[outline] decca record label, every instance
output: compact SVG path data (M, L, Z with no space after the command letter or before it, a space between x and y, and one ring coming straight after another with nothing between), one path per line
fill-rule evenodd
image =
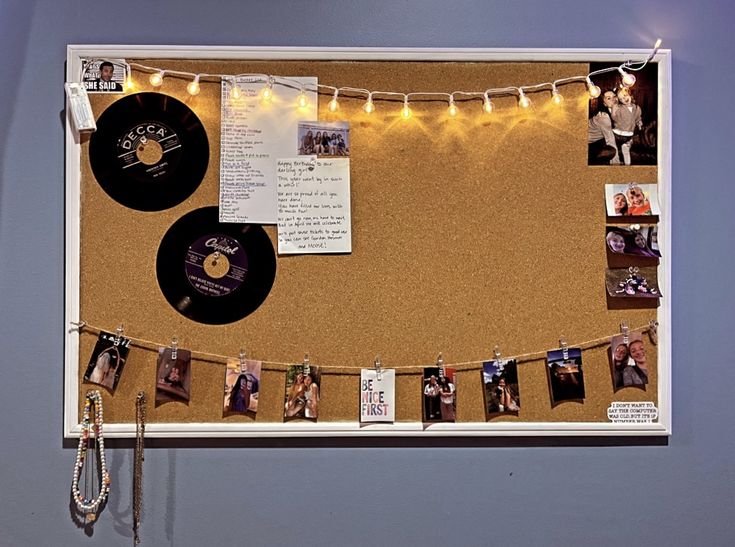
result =
M154 121L149 121L132 126L118 142L117 149L121 169L135 168L133 170L140 174L145 173L152 179L160 176L177 166L180 158L181 141L175 131L163 123Z
M208 296L222 296L227 295L236 290L244 282L248 269L247 255L238 241L225 235L219 234L214 234L198 238L188 249L185 264L186 275L189 282L199 293Z

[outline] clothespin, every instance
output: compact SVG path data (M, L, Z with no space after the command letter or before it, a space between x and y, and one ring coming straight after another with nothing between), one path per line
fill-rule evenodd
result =
M375 371L376 373L376 377L378 381L382 381L382 366L379 354L375 359L374 364Z
M172 339L171 344L171 360L174 361L177 359L178 353L178 339L175 335Z
M310 372L310 359L308 354L307 352L304 356L303 363L303 373L305 374L309 374Z
M247 354L245 348L241 348L239 354L239 363L241 372L245 372L246 368L246 362Z
M569 352L568 345L567 341L565 337L561 337L560 340L560 345L562 352L562 356L565 361L569 359Z
M628 345L629 343L629 329L627 321L623 321L620 325L621 335L622 333L623 339L623 344Z
M116 330L116 335L114 341L114 346L119 346L122 337L124 333L124 325L120 323Z
M502 371L503 367L502 362L501 364L502 355L500 349L498 345L495 345L493 349L494 356L496 364L497 365L499 370Z
M439 370L439 374L440 376L444 376L445 375L444 366L444 361L443 357L441 353L439 353L436 364Z
M658 345L658 329L659 323L655 320L650 320L649 325L648 332L650 341L654 345Z

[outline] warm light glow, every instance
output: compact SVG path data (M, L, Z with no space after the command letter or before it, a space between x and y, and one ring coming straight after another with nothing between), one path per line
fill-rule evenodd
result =
M297 98L297 106L300 108L305 108L308 104L308 98L304 90L302 88L301 92Z
M364 111L369 114L375 111L375 107L370 94L363 108Z
M200 90L199 80L199 76L197 75L194 80L187 85L187 90L190 95L194 96L198 94L199 94Z
M626 87L630 87L634 85L636 81L636 79L634 75L630 73L626 72L620 68L618 69L622 76L622 84Z
M594 84L591 80L592 79L587 78L587 80L588 92L591 98L596 98L600 96L601 92L600 88Z
M130 77L129 76L126 80L125 85L126 89L128 90L132 90L136 87L135 86L133 79Z
M235 100L239 100L242 96L242 90L237 84L233 84L231 88L230 94L231 98Z
M488 113L492 112L494 107L488 95L485 95L485 97L483 107L484 112Z
M269 83L262 89L261 94L261 99L265 102L269 102L272 100L273 96L273 92L271 84Z
M522 90L519 90L519 101L518 103L521 108L528 108L531 104L531 102L529 98L524 94Z
M408 101L405 101L404 104L403 108L401 110L401 117L406 120L412 117L412 112L408 104Z
M558 91L555 87L552 91L552 95L551 99L554 104L559 105L564 101L563 97Z
M161 72L157 72L150 75L149 80L150 84L154 86L154 87L158 87L162 85L164 77L164 74L162 70Z
M454 117L458 114L458 109L455 103L453 98L449 101L448 112L449 116Z

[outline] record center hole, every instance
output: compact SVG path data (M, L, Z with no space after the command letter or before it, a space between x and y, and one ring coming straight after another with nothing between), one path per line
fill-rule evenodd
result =
M160 144L156 141L147 138L146 142L141 142L136 149L137 158L145 165L153 165L158 163L161 159L163 155L163 150Z
M230 268L229 259L224 255L218 252L216 252L206 257L203 264L204 271L210 278L217 279L224 277L229 272Z

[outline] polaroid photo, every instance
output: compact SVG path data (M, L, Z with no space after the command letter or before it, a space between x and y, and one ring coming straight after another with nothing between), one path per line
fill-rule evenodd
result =
M156 392L155 401L157 405L172 401L189 403L190 398L191 374L191 351L177 348L175 360L173 356L173 351L171 347L161 347L159 351L157 365Z
M105 387L111 391L115 390L119 382L130 348L130 339L124 338L108 332L101 332L96 343L84 376L84 381Z
M600 97L591 98L589 102L588 125L588 165L626 166L633 165L657 165L658 63L650 63L640 70L623 69L625 73L634 78L634 83L623 82L623 76L617 69L621 64L599 63L590 63L590 71L594 72L602 69L613 68L616 69L592 76L593 83L601 89Z
M349 122L344 121L326 122L298 122L298 155L309 155L321 158L348 158L350 153Z
M606 226L606 244L608 251L614 254L622 254L631 255L649 258L661 258L658 243L658 227L655 225L646 225L636 228L626 228L615 226Z
M441 367L426 367L423 373L423 422L456 422L456 405L457 395L456 386L456 369Z
M606 205L607 215L612 217L623 216L621 217L636 216L656 216L660 215L657 184L640 184L633 182L625 184L606 184L605 189Z
M520 399L518 383L517 364L514 359L508 360L495 360L484 362L482 368L482 378L484 389L485 410L487 419L503 414L517 415L520 408Z
M615 298L638 298L657 299L661 297L661 293L658 284L656 267L630 267L628 268L610 268L606 270L605 277L606 288L609 296Z
M287 368L284 410L284 419L288 421L294 419L305 419L317 422L320 398L321 372L319 367L304 365L292 365Z
M614 387L615 391L625 387L638 387L644 389L648 381L648 369L645 344L642 334L638 332L633 332L628 335L627 344L624 335L616 335L611 338L610 361Z
M129 66L124 59L82 59L82 72L81 81L84 88L88 93L124 93L126 80L129 78Z
M227 359L224 388L223 415L257 413L259 386L262 362L254 360Z
M582 366L582 353L580 348L568 348L567 357L565 360L563 349L548 351L547 356L547 372L549 381L552 405L567 401L576 401L581 402L585 397L585 390Z

